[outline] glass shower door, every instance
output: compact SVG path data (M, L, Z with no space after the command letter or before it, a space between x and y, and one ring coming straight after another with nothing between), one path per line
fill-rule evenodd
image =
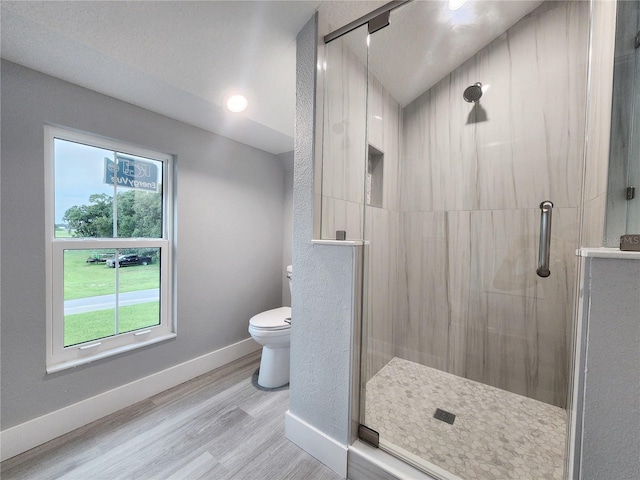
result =
M629 138L630 155L628 161L628 169L626 187L626 199L627 204L626 233L633 233L640 232L640 134L638 133L640 129L640 52L637 46L633 54L634 60L633 87L632 116L630 123L632 126L631 135ZM636 32L640 31L640 5L636 2L628 2L619 7L620 11L619 15L623 15L628 14L629 20L633 20Z
M344 37L339 38L324 47L324 56L320 66L323 70L323 118L322 141L322 168L318 175L322 178L320 191L316 193L316 202L320 208L319 238L326 240L351 240L362 241L363 237L365 158L366 153L367 63L368 47L366 26L362 26Z
M379 446L440 478L563 479L573 325L583 157L589 12L588 2L496 2L474 1L452 11L448 2L411 2L391 12L390 25L369 37L366 115L367 132L363 163L364 237L367 243L361 373L361 423L379 435ZM538 276L541 261L551 273ZM554 209L540 208L546 200Z

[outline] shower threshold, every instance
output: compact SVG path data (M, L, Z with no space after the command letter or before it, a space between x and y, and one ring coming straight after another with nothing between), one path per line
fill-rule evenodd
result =
M408 463L438 478L449 480L465 479L502 480L563 480L567 414L565 409L395 357L367 382L365 424L380 433L381 448L401 458ZM456 414L453 425L433 417L437 408Z

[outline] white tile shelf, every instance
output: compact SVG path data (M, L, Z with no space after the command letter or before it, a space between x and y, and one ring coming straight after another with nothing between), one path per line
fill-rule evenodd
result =
M327 245L350 246L358 246L368 243L361 240L342 240L320 239L314 239L311 244L318 245Z

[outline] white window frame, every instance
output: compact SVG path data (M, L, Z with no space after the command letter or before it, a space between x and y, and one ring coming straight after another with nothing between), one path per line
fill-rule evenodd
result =
M176 337L176 324L174 303L175 293L174 240L174 191L173 176L174 160L172 156L97 136L51 126L45 126L45 198L47 326L46 371L52 373L167 340ZM163 162L163 230L161 238L101 238L95 239L55 238L55 217L54 204L55 198L54 143L55 139L65 140ZM158 325L109 337L64 347L64 280L63 273L64 251L78 249L109 249L144 248L160 248L160 321Z

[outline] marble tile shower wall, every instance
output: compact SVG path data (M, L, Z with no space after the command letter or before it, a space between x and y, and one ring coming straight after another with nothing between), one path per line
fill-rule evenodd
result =
M560 406L564 406L569 365L569 349L579 228L578 212L583 159L588 23L588 2L552 3L534 11L404 109L404 138L401 168L401 241L403 264L396 268L406 280L406 314L394 317L392 332L397 356ZM554 201L550 278L542 279L535 275L541 201ZM478 105L462 101L463 89L478 81L489 87Z

